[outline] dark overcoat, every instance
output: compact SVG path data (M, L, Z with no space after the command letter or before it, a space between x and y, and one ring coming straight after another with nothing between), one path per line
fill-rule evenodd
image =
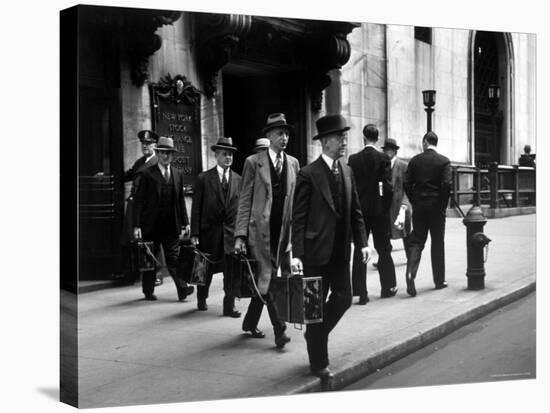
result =
M199 238L199 249L204 252L212 254L212 260L218 261L222 259L225 254L230 254L234 248L234 232L238 203L239 188L241 179L240 175L230 169L227 195L224 197L217 169L215 167L198 175L194 187L191 215L191 235Z
M327 264L332 254L336 228L337 217L334 202L327 175L330 170L323 159L320 157L312 163L300 169L297 176L294 203L292 227L292 247L293 257L299 257L306 266L322 266ZM345 206L344 216L345 234L345 260L349 261L351 248L350 243L353 239L356 248L362 248L368 245L363 218L353 175L349 167L339 160L344 180Z
M364 217L379 217L388 214L392 199L392 191L391 161L387 154L381 152L370 146L367 146L361 151L350 156L348 163L354 174L356 184L362 211ZM380 188L379 183L382 183L382 194L380 194Z
M136 189L134 212L134 227L140 227L143 235L152 233L159 213L161 187L165 180L157 164L144 169L141 174L140 182ZM175 201L173 207L175 218L174 232L179 234L182 228L188 225L189 221L186 209L183 188L183 173L178 169L170 166L170 171L174 189L174 195Z
M123 222L123 226L120 243L123 245L127 245L133 238L134 219L133 218L135 193L140 180L140 173L146 168L157 164L158 160L157 156L153 155L146 163L146 156L143 156L137 160L135 162L131 168L124 173L124 182L133 181L127 201L126 210Z

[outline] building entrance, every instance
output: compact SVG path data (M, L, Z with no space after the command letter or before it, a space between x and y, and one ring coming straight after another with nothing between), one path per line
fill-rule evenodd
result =
M252 152L256 139L263 137L262 130L269 114L281 112L285 114L288 123L294 126L296 132L290 138L287 152L298 159L303 166L307 160L306 145L307 140L306 131L306 110L304 78L300 73L283 74L250 69L228 65L223 71L223 108L224 136L232 137L234 145L239 149L234 158L234 168L238 173L242 172L244 161Z

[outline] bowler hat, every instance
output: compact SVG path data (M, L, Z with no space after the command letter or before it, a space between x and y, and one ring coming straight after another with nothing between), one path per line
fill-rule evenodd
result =
M256 152L262 149L265 149L269 147L270 146L270 142L269 139L265 138L260 138L255 141L255 146L253 149L254 152Z
M346 131L350 129L344 117L338 114L336 115L328 115L320 118L316 121L316 125L318 133L317 135L313 137L313 140L317 140L324 136L335 133L342 132Z
M169 137L161 136L160 136L157 143L155 150L160 151L172 151L172 152L176 151L174 145L173 139Z
M217 143L211 146L211 150L215 151L217 149L221 149L233 151L237 151L237 148L233 146L232 139L231 137L223 137L223 136L218 139Z
M283 113L275 113L268 115L267 121L265 126L262 130L262 134L264 135L270 130L277 127L286 129L292 132L294 129L292 125L287 124L285 116Z
M141 130L137 135L139 140L143 143L155 143L158 141L159 137L156 133L150 130Z
M384 146L383 144L382 149L392 149L397 150L400 148L397 144L396 140L391 138L387 138L385 141Z

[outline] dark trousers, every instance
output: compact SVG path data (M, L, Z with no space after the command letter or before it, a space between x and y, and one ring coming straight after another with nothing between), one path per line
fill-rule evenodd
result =
M382 292L387 292L396 286L396 277L394 263L391 255L392 247L390 239L390 224L388 215L381 217L369 217L365 218L365 226L367 237L372 233L375 248L379 255L378 268L381 288ZM352 276L353 296L368 296L367 285L367 264L362 263L362 256L360 248L355 248L353 257Z
M223 255L223 261L221 265L221 269L223 273L223 288L225 296L224 299L224 308L232 310L234 306L235 290L235 286L233 282L233 276L234 272L233 270L234 258L228 254ZM197 288L197 300L206 300L209 295L209 289L211 284L213 273L218 271L216 268L211 267L206 277L204 286L198 285Z
M247 312L244 318L242 328L246 331L252 330L257 327L264 305L260 298L253 296L248 307ZM286 325L284 321L279 318L278 312L274 304L273 296L271 291L267 291L269 292L261 297L265 300L270 320L276 337L283 333L286 329Z
M343 254L334 254L328 264L323 266L305 266L304 271L305 276L322 276L324 300L323 323L307 324L305 335L310 366L311 370L319 370L329 365L328 350L328 335L336 325L346 311L350 307L352 300L352 295L349 272L349 259L346 260ZM327 302L328 291L330 290L330 295Z
M178 249L179 240L177 235L151 234L147 234L143 237L145 241L154 241L154 250L153 252L158 258L161 245L164 252L167 268L170 275L173 279L178 291L186 284L178 278L176 274L177 262L179 247ZM145 295L153 294L155 285L155 280L158 267L153 271L142 272L142 290Z
M413 224L413 231L409 238L409 255L407 265L407 274L414 279L417 273L422 253L427 237L429 230L431 241L431 257L433 281L436 285L445 281L445 261L444 246L445 224L445 212L441 210L439 202L435 200L423 200L419 201L414 205L412 218Z

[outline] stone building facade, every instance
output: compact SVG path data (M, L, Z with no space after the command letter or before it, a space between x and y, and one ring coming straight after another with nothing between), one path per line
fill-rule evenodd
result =
M154 85L181 75L187 84L199 93L196 101L199 126L193 139L193 166L189 171L190 178L216 164L210 147L220 135L231 136L239 151L235 158L235 168L238 172L257 139L269 113L284 112L296 131L287 150L304 165L319 156L320 147L310 138L316 134L315 120L327 113L341 112L350 122L348 154L362 149L362 127L368 123L375 123L381 131L380 147L386 137L395 138L401 146L400 155L408 159L420 151L422 135L426 132L426 117L421 92L426 89L437 90L433 129L440 137L440 150L456 164L473 165L495 161L501 164L515 164L526 143L536 150L535 71L536 42L535 35L349 22L338 22L156 10L78 6L79 177L111 176L112 218L103 222L102 237L89 242L107 264L102 275L93 274L83 277L110 277L129 184L121 181L122 173L141 155L137 131L158 127ZM499 84L501 93L497 108L491 112L487 105L486 91L489 84ZM100 245L103 239L112 239L109 245Z

